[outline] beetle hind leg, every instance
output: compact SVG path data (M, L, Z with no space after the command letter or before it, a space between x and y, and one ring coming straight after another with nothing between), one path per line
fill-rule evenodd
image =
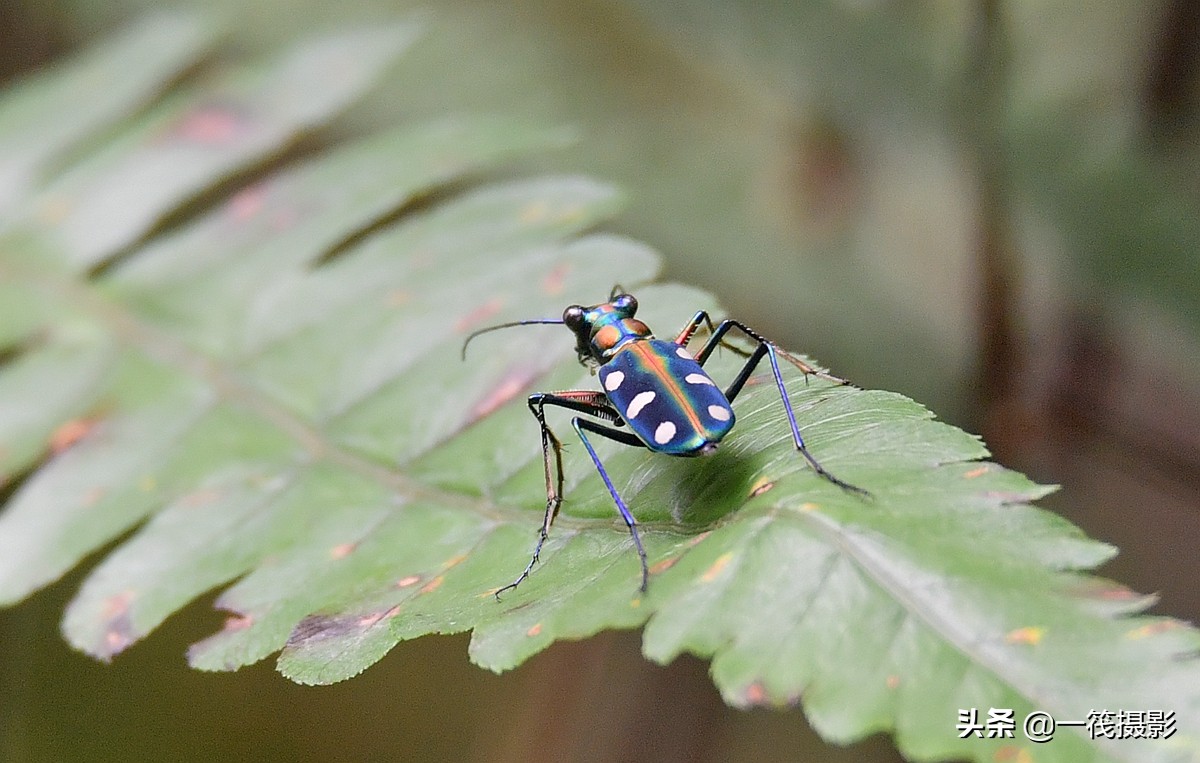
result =
M844 385L849 383L844 379L820 371L780 348L760 334L739 321L728 319L718 325L696 357L697 362L703 365L715 349L722 344L725 335L735 327L758 344L724 393L732 404L764 356L768 358L776 386L789 424L796 449L819 476L847 491L866 497L872 497L869 491L838 478L826 469L808 450L799 429L780 369L778 356L782 355L806 375L813 375ZM699 326L700 314L692 323Z

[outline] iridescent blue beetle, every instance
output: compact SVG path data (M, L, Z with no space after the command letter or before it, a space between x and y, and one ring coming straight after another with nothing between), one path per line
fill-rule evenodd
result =
M561 505L563 488L561 443L545 421L544 407L551 404L612 423L612 427L577 415L571 423L588 452L630 532L642 566L641 591L647 589L649 569L635 519L617 491L588 438L590 432L625 444L675 456L693 456L711 453L732 428L736 419L731 405L763 357L768 358L797 450L820 476L846 490L866 496L870 493L830 474L810 453L803 442L782 377L778 359L780 355L805 372L846 385L847 381L821 372L781 349L740 321L727 319L715 326L706 311L699 311L672 341L656 339L648 327L636 318L637 300L615 286L607 302L588 307L573 305L566 308L561 319L533 319L495 325L471 333L464 342L463 354L474 337L496 329L535 324L563 324L575 334L580 363L597 368L602 391L576 390L532 394L527 404L538 422L542 439L547 497L543 524L531 559L517 579L497 591L496 596L519 585L531 574ZM746 357L746 363L723 392L702 367L719 345ZM725 335L735 327L756 344L749 353L725 342ZM711 333L701 351L693 357L685 347L702 325Z

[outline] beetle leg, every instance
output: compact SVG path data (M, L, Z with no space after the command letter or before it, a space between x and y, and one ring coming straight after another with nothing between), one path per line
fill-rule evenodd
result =
M696 356L697 363L703 365L728 332L735 327L755 341L757 345L733 381L725 391L726 398L732 403L744 386L764 356L768 358L797 450L820 476L845 490L869 497L870 492L844 481L827 471L808 450L801 435L779 366L778 355L782 354L802 371L843 384L848 384L845 380L818 371L802 361L779 349L771 342L739 321L728 319L721 322L700 352Z
M676 336L673 342L678 345L686 347L693 337L695 333L702 325L706 327L710 337L716 333L717 329L707 311L701 310L696 313L691 320ZM751 354L749 351L723 340L718 343L725 348L744 358L749 358Z
M740 321L729 319L725 320L714 330L710 321L705 313L704 320L708 321L711 336L695 359L702 365L719 344L729 349L733 346L723 341L724 336L729 330L736 328L757 343L770 345L777 354L782 356L800 370L807 377L811 375L842 385L850 385L849 381L818 369L776 345L768 339ZM738 350L743 357L749 357L753 354ZM702 311L693 320L694 324L700 317Z
M547 498L543 522L540 528L537 542L530 561L517 579L496 591L495 595L498 600L501 593L514 589L527 578L538 561L542 549L561 506L563 489L562 444L545 421L544 406L552 405L583 413L614 422L620 422L619 415L612 409L603 393L595 391L574 390L552 393L539 393L529 396L527 403L532 414L538 422L541 435Z
M611 481L601 461L584 432L586 430L624 444L645 447L643 443L631 433L606 427L591 421L575 417L572 421L572 425L584 445L628 528L640 559L642 576L640 589L643 593L647 590L649 573L647 559L637 528L637 524L635 519Z

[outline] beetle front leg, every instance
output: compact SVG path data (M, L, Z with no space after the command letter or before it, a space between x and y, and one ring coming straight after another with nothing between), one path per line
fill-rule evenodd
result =
M557 393L539 393L529 396L527 403L532 414L538 422L541 436L547 499L543 521L532 557L522 573L511 583L497 590L494 594L499 601L501 593L514 589L528 577L539 559L542 548L548 537L550 529L561 507L564 481L562 459L562 445L545 420L544 407L548 404L575 410L611 420L619 420L607 403L607 399L602 393L590 391L566 391Z
M501 593L515 588L527 578L538 561L544 544L548 537L551 526L561 506L563 486L562 449L561 442L546 423L544 413L545 395L530 396L528 403L529 407L539 424L543 454L546 496L546 503L544 516L536 545L530 560L520 575L511 583L497 590L494 595L499 601ZM553 469L551 454L553 452Z

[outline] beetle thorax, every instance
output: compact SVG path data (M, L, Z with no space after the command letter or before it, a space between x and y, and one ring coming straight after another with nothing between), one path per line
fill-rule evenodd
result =
M640 320L633 318L624 318L610 321L594 327L591 334L590 345L593 356L602 363L612 358L616 353L630 342L653 337L649 328Z
M618 352L631 342L654 338L648 326L634 317L637 307L636 300L629 294L616 294L607 302L585 308L577 305L570 306L564 314L564 323L576 334L577 344L576 350L582 362L593 361L600 364L607 363Z

